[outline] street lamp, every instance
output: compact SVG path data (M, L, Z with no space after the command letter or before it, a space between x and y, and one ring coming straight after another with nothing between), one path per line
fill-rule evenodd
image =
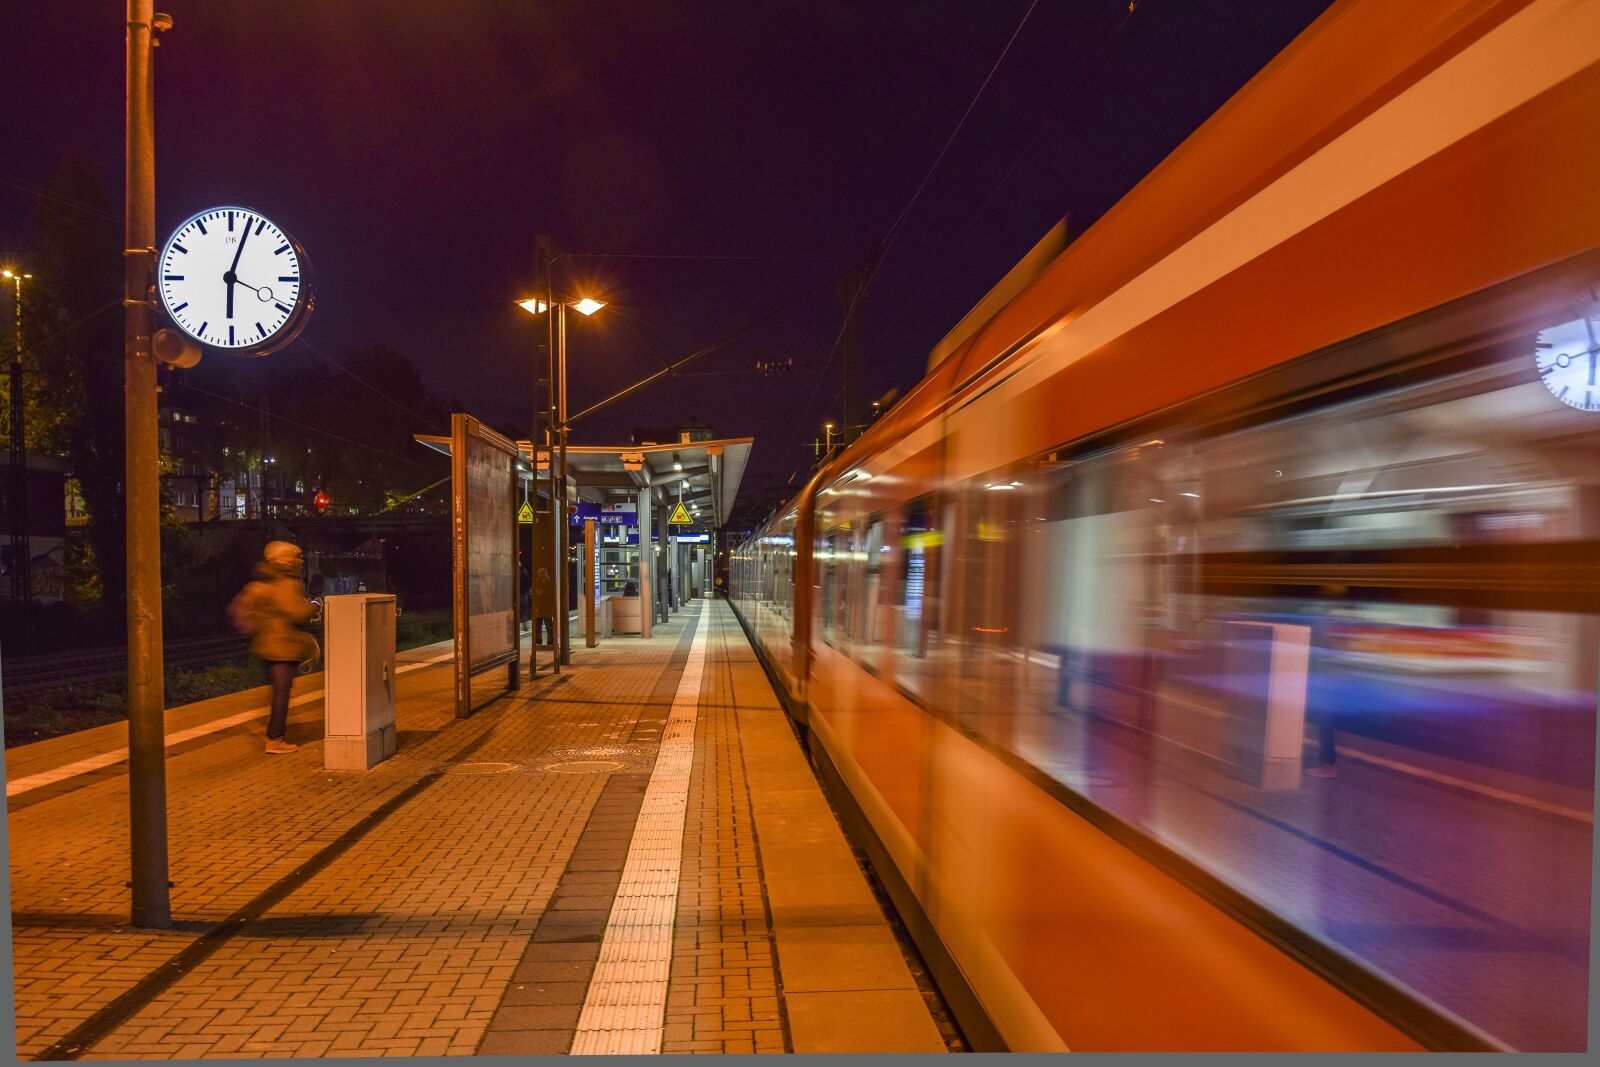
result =
M12 561L12 600L23 614L25 638L31 641L31 548L27 523L25 408L22 376L23 332L23 309L22 282L33 278L31 274L7 268L0 272L4 278L13 282L15 294L15 347L10 369L9 440L10 460L10 537Z
M565 495L567 472L567 444L568 430L566 386L566 312L569 307L588 317L605 307L607 303L588 297L558 300L549 294L545 300L534 297L516 301L517 306L536 316L555 308L555 342L553 356L552 392L556 401L553 415L551 444L559 447L559 472L553 453L550 462L552 511L556 555L557 615L552 621L556 628L559 665L570 665L570 637L567 613L569 595L567 578L568 530Z

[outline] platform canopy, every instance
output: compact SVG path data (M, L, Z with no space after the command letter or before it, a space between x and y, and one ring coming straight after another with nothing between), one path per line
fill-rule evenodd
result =
M567 450L568 486L579 499L599 504L636 502L640 490L649 489L655 505L671 508L681 497L694 523L674 528L683 531L711 531L721 526L731 514L754 439L746 438L636 445L569 445ZM517 442L523 460L530 465L524 479L538 471L537 486L548 485L548 449L533 449L527 440ZM449 455L451 442L447 437L417 434L417 442Z

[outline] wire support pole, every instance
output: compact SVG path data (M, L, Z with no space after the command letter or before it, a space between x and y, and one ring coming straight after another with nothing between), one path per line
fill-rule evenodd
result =
M25 419L25 400L23 378L23 305L22 290L23 274L20 268L13 273L15 300L15 346L9 374L9 520L11 555L11 600L21 610L26 643L31 651L31 616L32 612L31 553L27 491Z
M125 456L125 496L127 580L131 924L140 928L167 928L172 925L169 896L165 766L164 697L159 525L159 451L157 431L157 374L152 350L154 234L153 53L153 0L127 0L127 49L124 279Z

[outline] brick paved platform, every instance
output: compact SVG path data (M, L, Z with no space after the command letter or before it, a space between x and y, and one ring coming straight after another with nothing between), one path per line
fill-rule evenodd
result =
M18 1058L67 1059L568 1053L582 1029L581 1051L614 1051L622 1038L660 1052L938 1052L947 1049L889 925L831 815L745 638L724 602L696 601L648 640L619 638L573 653L573 667L455 720L447 645L401 655L398 755L367 773L322 769L320 678L298 679L288 736L303 746L291 756L264 756L264 689L169 711L168 787L175 929L156 932L127 929L125 727L108 726L6 752ZM651 966L617 965L655 932L662 959ZM676 861L672 884L644 884L663 852ZM667 774L667 750L682 752L687 774ZM682 827L664 846L656 827Z

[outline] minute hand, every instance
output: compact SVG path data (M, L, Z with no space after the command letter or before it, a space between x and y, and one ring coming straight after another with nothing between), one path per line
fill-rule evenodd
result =
M242 235L229 271L225 274L224 279L227 284L226 317L233 318L233 307L234 285L237 281L236 272L243 250L250 234L250 223L254 220L247 216L245 222Z

